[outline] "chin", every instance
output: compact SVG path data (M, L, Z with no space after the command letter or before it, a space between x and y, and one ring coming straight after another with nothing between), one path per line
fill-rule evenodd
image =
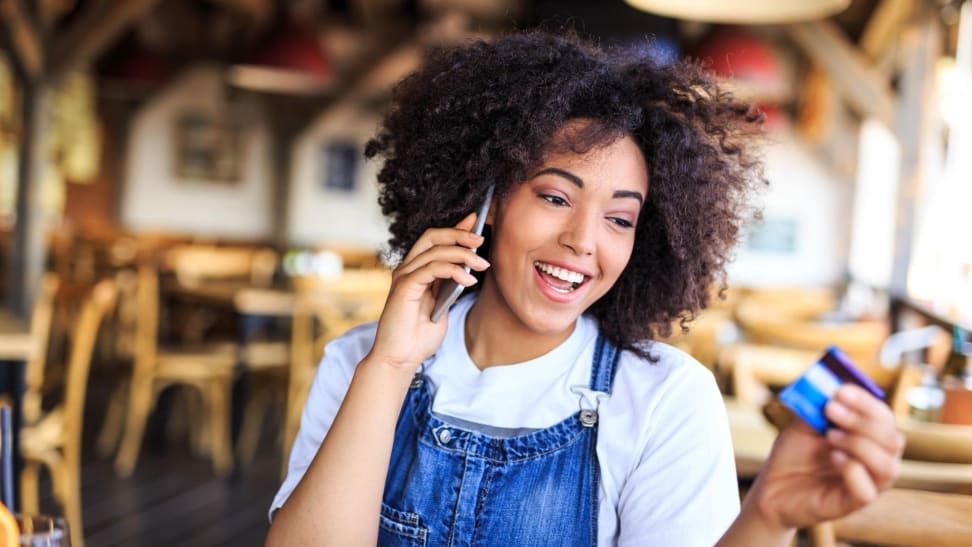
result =
M541 335L555 335L560 334L574 327L579 314L525 314L520 316L522 323L530 330Z

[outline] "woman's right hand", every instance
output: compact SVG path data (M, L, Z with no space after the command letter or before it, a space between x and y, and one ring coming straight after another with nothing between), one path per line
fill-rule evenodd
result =
M438 349L446 333L448 322L445 317L434 323L430 319L435 299L435 290L441 284L436 281L452 279L466 288L476 283L475 277L464 269L465 265L478 272L489 268L489 263L472 251L483 243L483 237L469 231L474 226L476 214L472 213L452 228L430 228L422 234L392 274L391 287L378 325L376 337L369 358L395 366L415 369Z

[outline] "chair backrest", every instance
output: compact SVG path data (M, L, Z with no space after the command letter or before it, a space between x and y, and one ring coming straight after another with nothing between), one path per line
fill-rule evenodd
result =
M80 458L82 421L89 372L100 325L105 313L113 304L116 292L112 280L103 280L95 285L90 296L85 302L74 326L69 357L64 408L65 430L68 437L65 441L65 450L67 459Z
M889 544L907 546L922 546L955 547L972 545L972 496L963 494L943 493L894 488L884 492L872 503L864 508L832 523L833 538L873 544Z
M813 350L745 343L736 343L728 346L722 350L718 359L720 368L728 372L733 393L741 403L760 408L773 398L773 388L779 388L795 380L819 358L820 353Z
M920 421L906 416L898 416L897 421L897 428L904 434L906 441L904 457L908 459L946 463L972 464L972 425L959 425Z
M255 286L270 286L279 259L276 252L269 248L223 247L204 245L187 245L170 248L166 256L168 265L174 272L178 281L183 285L190 286L209 280L236 280L245 281Z
M738 289L738 294L734 309L738 309L739 305L754 311L761 317L767 315L791 318L812 318L835 309L837 305L836 291L828 287L743 287Z
M54 314L54 306L58 288L60 284L58 275L48 271L42 278L32 312L30 328L31 336L34 347L30 357L27 361L25 371L25 390L22 409L23 419L26 423L32 423L39 419L41 414L42 390L44 379L44 371L47 359Z
M879 386L888 387L896 380L897 372L878 365L879 349L890 333L889 322L872 320L835 323L797 317L790 317L755 305L751 302L741 302L736 309L736 319L747 340L759 344L768 344L815 351L821 353L830 345L836 345L853 360L855 364L872 378Z

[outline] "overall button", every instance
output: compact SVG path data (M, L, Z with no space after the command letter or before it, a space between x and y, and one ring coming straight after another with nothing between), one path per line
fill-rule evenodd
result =
M438 439L441 444L447 444L452 440L452 436L451 432L447 429L441 429L437 435Z

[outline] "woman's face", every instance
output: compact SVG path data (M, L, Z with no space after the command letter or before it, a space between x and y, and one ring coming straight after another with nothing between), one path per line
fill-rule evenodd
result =
M646 161L631 136L583 153L551 153L529 179L518 185L491 212L492 234L490 280L483 287L484 295L496 296L513 321L538 334L558 334L572 328L577 318L612 287L628 263L635 240L635 230L648 188Z

